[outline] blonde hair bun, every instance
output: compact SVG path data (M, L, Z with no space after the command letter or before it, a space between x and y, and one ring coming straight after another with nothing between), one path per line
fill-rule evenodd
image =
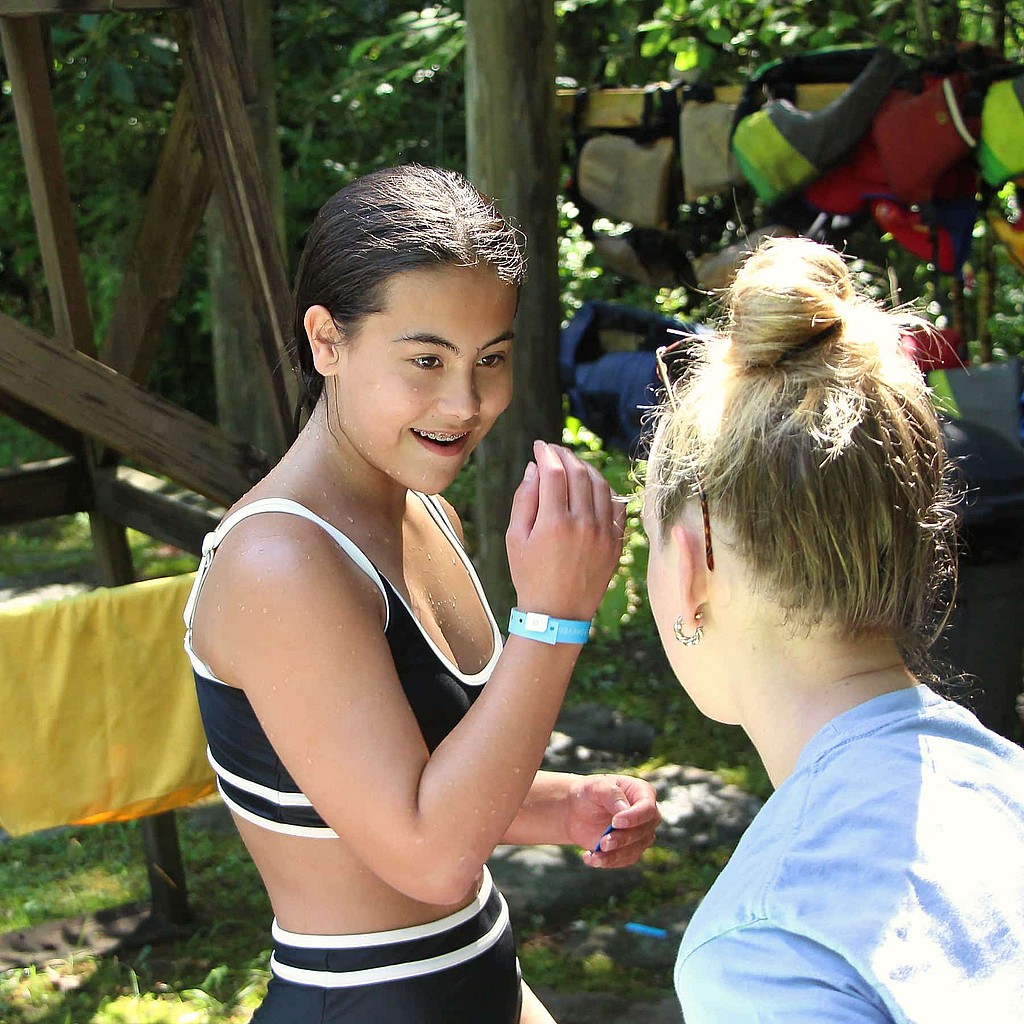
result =
M813 361L820 361L822 352L845 333L847 319L856 316L859 303L850 269L836 250L804 238L770 238L764 240L743 264L728 292L728 333L733 349L733 361L748 368L780 367L805 354Z

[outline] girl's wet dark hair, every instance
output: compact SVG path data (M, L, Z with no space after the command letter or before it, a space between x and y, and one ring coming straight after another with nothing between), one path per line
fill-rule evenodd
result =
M493 201L482 195L463 175L451 170L408 164L379 170L359 178L334 194L320 209L307 236L295 283L292 363L298 367L300 381L296 424L304 410L311 413L323 393L324 379L315 369L304 326L305 313L315 304L326 307L343 336L355 333L366 316L385 310L387 284L394 275L411 270L485 265L493 269L498 278L520 288L525 276L525 261L521 234L501 215Z

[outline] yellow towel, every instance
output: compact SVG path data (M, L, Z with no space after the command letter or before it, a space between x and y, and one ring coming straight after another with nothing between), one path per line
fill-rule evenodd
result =
M189 664L182 648L182 611L194 573L90 592L80 596L0 611L0 826L15 836L63 824L90 824L141 817L187 804L214 790Z

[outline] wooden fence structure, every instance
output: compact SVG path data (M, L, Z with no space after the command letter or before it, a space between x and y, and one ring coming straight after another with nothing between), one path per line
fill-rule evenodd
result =
M290 318L290 287L246 109L246 101L256 86L244 39L239 39L242 0L0 0L0 33L52 313L52 335L0 313L0 411L56 444L67 455L0 474L0 525L81 512L89 514L100 583L116 587L136 580L125 530L128 526L198 555L203 535L218 521L218 506L230 505L269 470L271 457L144 388L165 320L181 284L184 266L212 192L218 195L237 262L247 283L258 326L258 349L270 378L283 437L290 436L296 385L284 344ZM49 17L72 14L106 14L112 11L166 11L184 64L184 79L129 255L108 329L97 344L83 275L50 82ZM173 811L143 819L143 836L153 898L152 915L171 924L185 924L190 915Z

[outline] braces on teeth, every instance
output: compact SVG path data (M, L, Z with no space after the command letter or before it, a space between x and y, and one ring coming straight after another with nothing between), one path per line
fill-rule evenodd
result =
M439 433L417 430L416 432L423 436L436 441L445 442L451 442L465 436L465 432L452 434L443 433Z

